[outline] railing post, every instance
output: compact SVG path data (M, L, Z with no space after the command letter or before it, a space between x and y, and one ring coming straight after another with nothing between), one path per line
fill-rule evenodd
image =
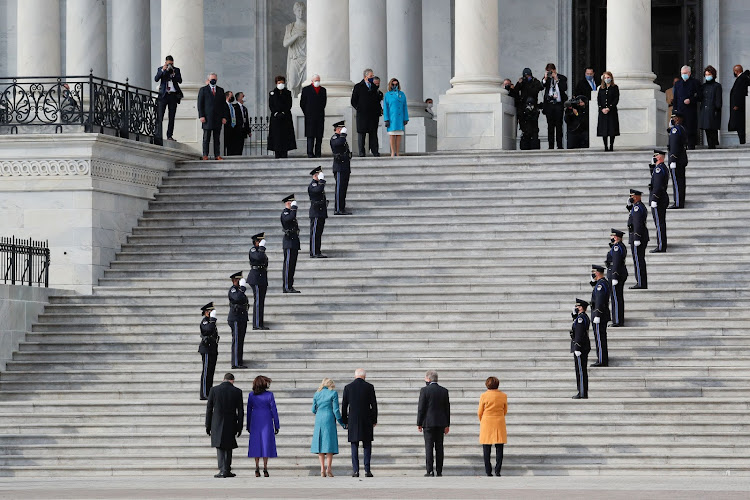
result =
M45 243L44 257L45 261L44 263L45 269L45 274L44 278L45 288L49 288L49 278L50 256L50 252L48 240L46 240Z
M91 69L89 76L89 109L87 122L87 126L85 126L85 132L93 132L94 118L94 105L95 97L94 92L93 69Z
M16 279L17 250L15 236L13 236L11 244L11 284L15 285Z

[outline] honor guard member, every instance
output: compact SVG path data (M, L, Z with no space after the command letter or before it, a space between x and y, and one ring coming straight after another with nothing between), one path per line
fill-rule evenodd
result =
M321 254L321 241L327 215L327 202L325 194L325 186L326 182L322 171L322 167L318 166L310 172L312 179L308 189L308 193L311 204L309 209L310 225L310 257L315 258L327 258L327 255Z
M294 194L290 194L281 201L286 205L281 215L281 223L284 234L282 246L284 255L283 272L283 293L301 293L293 287L298 253L300 247L299 232L299 228L297 220L297 204Z
M593 291L592 289L591 306L592 312L591 316L595 338L597 353L597 362L591 365L595 367L601 366L604 367L608 366L607 322L611 319L609 306L610 294L610 284L604 276L604 267L597 265L592 265L592 274L591 272Z
M264 305L268 284L267 275L268 259L266 253L266 243L264 233L259 233L251 237L254 245L250 248L249 257L251 268L246 283L252 287L254 297L253 306L253 330L268 330L269 328L264 325Z
M231 364L233 369L244 369L248 367L243 364L243 357L244 341L247 327L249 302L246 293L246 282L241 271L231 275L232 285L228 293L229 303L229 310L228 321L232 334L232 353Z
M650 186L650 205L656 229L657 243L657 247L651 250L650 253L662 253L667 251L667 236L666 211L669 204L669 198L667 192L669 177L668 168L664 162L666 153L660 150L654 150L652 175Z
M647 215L645 206L641 201L642 192L634 189L630 189L630 196L626 208L629 212L628 222L629 238L629 242L633 259L636 278L636 285L629 287L631 289L647 289L647 270L645 258L646 249L649 239L648 230L646 224Z
M332 169L336 181L335 196L335 210L334 215L351 215L351 212L346 211L346 197L351 169L350 162L352 155L347 142L347 131L344 121L339 121L333 125L335 132L331 138L330 144L333 155L333 164Z
M619 327L624 326L624 304L623 293L625 281L627 280L628 274L626 263L627 250L622 241L624 232L611 228L610 248L605 261L607 268L607 278L610 284L613 318L613 327Z
M207 400L209 391L213 385L213 381L218 354L218 345L219 339L218 330L216 324L216 311L212 301L201 308L203 316L200 326L201 341L199 347L199 352L202 358L202 369L200 395L200 400Z
M687 149L688 145L688 136L686 131L682 125L683 114L679 112L674 112L671 126L668 130L669 135L668 148L668 163L670 167L673 187L673 198L674 203L667 208L672 209L677 209L684 208L685 202L685 191L686 187L685 170L688 163Z
M574 320L570 333L571 341L571 347L570 352L574 354L574 360L578 392L572 399L588 399L588 387L587 358L591 348L590 346L589 333L590 320L586 313L588 307L588 303L581 299L576 299L574 310L571 314Z

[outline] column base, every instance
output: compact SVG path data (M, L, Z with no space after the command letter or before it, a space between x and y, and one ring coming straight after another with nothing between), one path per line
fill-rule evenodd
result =
M344 119L348 130L348 140L349 146L352 151L356 151L355 143L356 139L355 114L350 104L350 96L345 96L331 97L329 92L326 106L322 145L321 151L323 155L331 156L330 139L334 132L333 124ZM306 156L307 148L307 139L305 135L305 118L299 104L299 98L295 98L291 111L294 125L297 150L290 152L291 156Z
M402 139L400 153L425 153L437 151L437 122L431 118L419 116L420 117L410 117L409 123L405 126L405 134ZM381 117L378 130L379 148L380 155L390 155L390 137Z
M472 94L468 93L442 94L439 99L437 126L437 151L456 150L497 150L501 149L512 150L516 147L515 106L512 98L503 93Z
M666 114L667 106L664 93L655 89L621 89L618 110L620 129L620 134L615 141L615 147L650 147L666 145L668 140ZM597 136L598 110L591 116L590 129L590 147L596 149L603 148L602 138Z

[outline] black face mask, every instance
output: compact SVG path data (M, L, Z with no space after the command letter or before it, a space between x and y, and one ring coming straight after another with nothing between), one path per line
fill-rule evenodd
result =
M216 85L217 81L216 79L212 79L208 82L212 85Z
M235 101L235 98L234 97L230 97L229 100L230 104L231 103Z
M615 242L615 238L611 238L610 240L613 245Z
M632 205L635 201L633 197L632 196L628 198L628 203Z
M429 381L425 381L425 385L428 386L432 383Z

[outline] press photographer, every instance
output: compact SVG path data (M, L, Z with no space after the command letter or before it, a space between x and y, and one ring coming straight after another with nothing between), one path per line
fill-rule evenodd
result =
M567 125L567 149L589 148L589 128L588 99L584 96L576 96L564 103L564 120Z
M525 150L536 149L540 149L538 122L539 111L538 106L538 93L544 89L539 79L534 78L530 68L524 68L523 75L519 80L514 88L509 91L516 101L517 115L522 134L520 145L520 149Z
M174 125L176 113L176 109L182 98L183 94L179 86L182 82L180 69L174 66L174 61L172 55L167 55L163 66L158 68L154 81L160 83L158 97L158 109L155 138L156 137L157 144L163 144L163 137L162 130L163 124L164 112L168 107L168 116L167 139L173 140Z
M557 73L556 66L552 63L548 63L545 68L545 75L542 81L544 88L544 96L542 112L547 117L548 131L548 139L549 149L554 149L556 141L558 149L563 149L563 103L567 101L567 77Z

